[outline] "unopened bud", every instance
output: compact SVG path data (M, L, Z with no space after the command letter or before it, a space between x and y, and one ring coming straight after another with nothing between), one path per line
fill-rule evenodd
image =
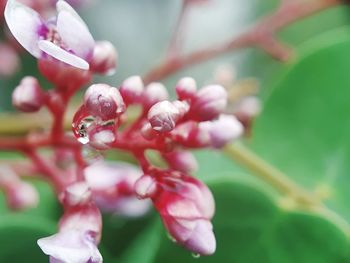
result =
M203 122L199 124L199 130L201 130L208 133L210 137L210 145L215 148L220 148L229 142L240 137L243 133L244 129L242 124L232 115L228 115L222 114L217 120L211 121Z
M194 119L200 121L204 121L211 120L217 117L221 113L225 110L227 103L227 92L222 86L218 85L210 85L204 87L198 91L195 97L192 102L190 111Z
M160 83L156 82L154 82L146 86L145 90L142 97L144 106L146 107L150 107L154 104L161 101L168 99L168 93L164 85Z
M12 185L7 191L7 200L8 204L11 209L19 210L36 207L38 204L39 200L39 196L37 191L31 184L24 182L20 182L20 183Z
M106 75L111 75L115 73L117 61L117 52L114 46L110 42L106 41L98 41L95 45L91 62L90 63L90 69L95 72Z
M25 77L15 89L12 95L12 102L15 107L20 110L24 112L36 112L40 109L44 102L44 95L42 90L39 84L37 79L33 77Z
M191 173L197 171L198 167L198 164L196 159L191 152L187 151L175 151L163 154L164 159L167 161L169 165L172 169L187 173Z
M95 84L90 86L86 92L84 98L84 103L87 111L92 115L96 117L100 117L103 120L108 120L116 118L117 116L125 111L125 105L123 100L118 90L117 89L106 84Z
M143 125L140 132L143 137L147 140L151 140L155 138L157 136L157 132L153 129L150 123L147 123Z
M119 90L126 104L131 104L139 102L141 98L142 94L144 90L144 85L142 80L140 76L132 76L124 80L124 81Z
M197 88L196 83L194 79L190 77L187 77L180 79L176 85L176 93L179 99L182 100L191 99L196 93Z
M135 183L134 186L134 190L138 198L143 199L151 197L154 195L157 189L157 184L156 180L152 177L148 175L144 175L138 179Z
M100 150L105 150L110 148L112 143L116 140L115 127L114 125L110 125L100 126L92 125L87 129L89 144L94 148Z
M151 107L148 113L148 119L153 129L159 132L168 132L175 128L176 122L180 117L180 113L179 111L171 102L167 101L163 101L155 104Z
M83 182L79 182L71 185L67 187L64 193L64 204L71 207L71 206L82 205L87 204L90 200L91 202L91 192L87 183Z

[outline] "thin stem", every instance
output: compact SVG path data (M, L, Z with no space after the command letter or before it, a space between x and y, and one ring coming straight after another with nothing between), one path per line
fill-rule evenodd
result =
M149 71L144 77L144 82L147 84L151 82L163 79L179 71L188 67L224 54L228 52L236 51L244 48L255 47L260 48L275 58L282 60L286 60L290 55L290 50L276 38L277 33L284 28L297 21L331 7L341 4L342 2L338 0L309 0L307 1L299 0L293 1L281 1L280 6L255 24L247 31L238 36L233 37L228 41L220 44L216 46L198 50L188 54L180 56L168 58L162 63Z
M310 193L308 193L305 189L298 185L283 173L262 159L254 153L245 147L241 144L235 143L237 144L231 144L226 146L223 150L225 154L239 164L251 171L254 175L258 177L272 186L279 192L292 198L299 203L307 206L311 205L319 204L320 202L315 196Z

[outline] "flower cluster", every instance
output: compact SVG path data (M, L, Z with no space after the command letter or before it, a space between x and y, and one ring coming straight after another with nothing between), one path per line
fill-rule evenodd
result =
M225 89L218 85L208 85L198 90L194 79L187 77L180 80L175 87L178 100L169 101L166 88L160 83L151 83L145 87L140 77L132 76L125 80L118 89L105 84L94 84L87 89L84 98L84 103L77 112L73 121L73 131L78 140L82 143L99 150L116 149L127 151L133 154L140 164L144 174L134 183L134 190L139 199L151 199L169 233L176 241L195 253L205 255L212 254L215 250L215 238L212 231L212 225L210 221L214 213L214 201L209 189L197 179L188 175L197 169L196 158L187 150L207 147L220 148L230 141L239 137L243 132L243 125L232 115L226 115L222 113L225 109L227 101L227 95ZM168 165L167 169L161 169L152 165L145 155L147 150L156 150ZM141 110L137 118L131 121L127 110L136 104Z
M192 175L198 166L195 158L189 150L209 147L216 149L241 136L245 128L232 114L224 114L228 97L226 89L219 85L208 85L198 89L195 80L189 77L181 78L175 86L177 99L171 101L164 85L156 82L144 84L140 76L130 76L118 88L103 84L92 84L85 92L83 103L76 112L72 122L73 134L65 132L63 122L69 99L84 85L88 83L94 73L109 74L115 72L117 53L110 42L95 42L84 22L67 2L60 0L56 3L57 16L45 21L36 11L14 0L8 0L5 10L5 18L10 30L21 45L37 59L40 71L55 87L45 91L35 77L25 76L13 92L13 105L20 111L31 113L46 107L53 117L53 123L49 132L32 133L23 139L9 141L0 145L1 149L19 150L31 159L31 164L18 164L8 168L10 176L0 176L0 187L8 193L8 204L15 209L30 207L39 202L35 190L21 180L20 176L24 171L45 176L52 184L64 211L57 234L39 240L38 244L45 254L50 255L50 262L102 262L102 257L97 248L101 238L101 211L117 213L127 216L139 216L148 211L151 203L159 213L166 229L176 242L197 254L209 255L215 252L216 242L211 221L215 210L214 198L206 185ZM83 155L86 148L98 152L115 149L131 153L139 164L140 169L128 164L108 162L100 159L91 162ZM147 155L150 150L158 153L166 168L157 167ZM41 147L52 148L51 156L40 151ZM30 198L26 199L20 193L26 193Z

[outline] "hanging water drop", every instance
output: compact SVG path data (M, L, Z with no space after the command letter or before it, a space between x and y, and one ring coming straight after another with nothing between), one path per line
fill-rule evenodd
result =
M170 240L171 241L175 243L177 242L175 238L173 238L167 231L166 234L167 236Z
M198 253L192 253L192 257L198 259L196 258L200 258L201 255Z

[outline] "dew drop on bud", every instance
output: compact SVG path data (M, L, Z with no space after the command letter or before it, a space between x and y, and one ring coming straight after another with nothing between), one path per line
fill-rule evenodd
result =
M176 243L177 243L176 239L174 237L173 238L169 232L166 232L167 237L171 242Z
M200 254L198 253L193 253L191 254L193 258L197 259L200 258Z

